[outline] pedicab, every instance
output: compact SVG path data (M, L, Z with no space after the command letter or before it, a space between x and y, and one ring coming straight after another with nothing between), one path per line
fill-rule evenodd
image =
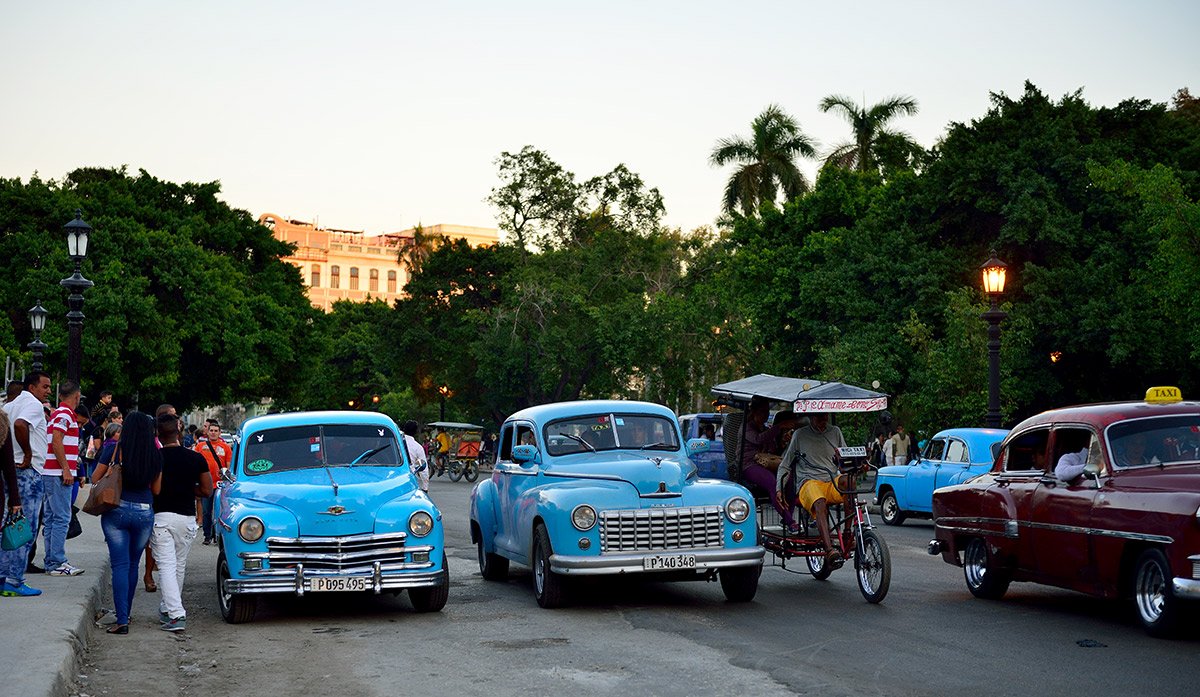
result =
M448 453L437 455L437 473L445 472L451 480L456 482L463 478L470 482L476 482L479 470L483 464L483 449L482 444L484 427L468 423L439 421L426 424L429 429L444 430L450 437L450 447Z
M773 564L793 573L808 573L818 580L826 580L838 566L830 563L816 523L804 508L795 504L796 495L789 482L785 500L791 501L798 519L797 529L788 530L766 491L742 481L741 470L746 414L752 399L759 397L771 403L786 403L797 415L875 412L886 409L888 395L841 383L761 374L712 387L717 404L739 410L725 413L724 446L729 479L743 483L755 495L759 542L773 558ZM891 573L890 554L887 544L875 530L866 506L873 495L877 469L868 462L867 449L861 446L839 448L836 456L837 472L830 472L830 479L844 499L843 504L828 505L830 540L844 561L852 563L862 595L870 603L881 603L889 590ZM806 569L794 569L788 562L803 557ZM806 456L798 452L791 462L778 465L794 469L797 460Z

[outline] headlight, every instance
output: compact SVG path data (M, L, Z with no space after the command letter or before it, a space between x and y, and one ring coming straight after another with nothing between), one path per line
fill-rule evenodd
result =
M586 531L590 529L595 525L597 517L595 510L590 506L585 504L577 506L573 511L571 518L574 526L581 531Z
M747 501L741 498L734 498L727 503L725 509L726 514L729 520L734 523L740 523L746 520L750 512L750 507Z
M263 537L265 529L261 520L255 517L247 517L241 521L238 527L238 531L241 538L246 542L251 543L256 542Z
M409 529L416 537L423 537L429 534L433 527L433 520L429 513L422 511L418 511L410 516L408 524Z

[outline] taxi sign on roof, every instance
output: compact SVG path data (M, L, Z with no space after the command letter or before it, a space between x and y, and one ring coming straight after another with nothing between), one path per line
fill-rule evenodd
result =
M1182 401L1182 396L1179 388L1170 386L1150 387L1146 392L1145 401L1149 403L1170 403Z

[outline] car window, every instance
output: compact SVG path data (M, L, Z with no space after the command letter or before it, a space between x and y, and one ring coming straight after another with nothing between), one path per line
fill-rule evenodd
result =
M584 452L616 449L679 450L679 441L673 420L658 416L639 414L597 414L560 420L549 423L545 430L548 454L556 456Z
M967 462L968 461L966 444L964 442L956 439L950 439L948 443L944 460L948 462L957 463Z
M1004 456L1004 471L1017 471L1046 470L1046 452L1050 433L1049 429L1039 429L1024 432L1011 440L1005 449Z
M536 447L538 445L536 436L531 426L524 424L518 424L516 427L516 445L532 445Z
M687 418L689 419L681 419L680 423L681 429L686 438L687 437L690 438L692 433L691 426L694 419Z
M499 461L511 461L512 457L513 437L514 429L513 425L509 424L504 426L500 439Z
M1175 416L1128 420L1116 423L1109 427L1107 434L1114 466L1121 468L1185 462L1192 463L1200 462L1200 414L1184 414Z
M272 472L327 466L349 466L395 465L402 462L402 455L392 431L384 427L365 424L346 424L324 425L315 424L271 429L257 432L244 444L245 452L243 471L251 476Z
M1069 453L1076 453L1088 447L1093 437L1092 431L1088 428L1069 426L1054 429L1054 436L1053 449L1050 462L1056 465L1063 456Z
M945 449L945 439L934 439L928 443L922 456L924 459L936 461L942 460Z

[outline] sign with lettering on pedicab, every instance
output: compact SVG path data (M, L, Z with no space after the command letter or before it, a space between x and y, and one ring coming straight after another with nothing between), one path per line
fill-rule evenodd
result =
M880 411L887 408L887 396L881 396L876 398L858 399L814 399L810 400L798 399L794 402L794 412L799 413L835 413Z

